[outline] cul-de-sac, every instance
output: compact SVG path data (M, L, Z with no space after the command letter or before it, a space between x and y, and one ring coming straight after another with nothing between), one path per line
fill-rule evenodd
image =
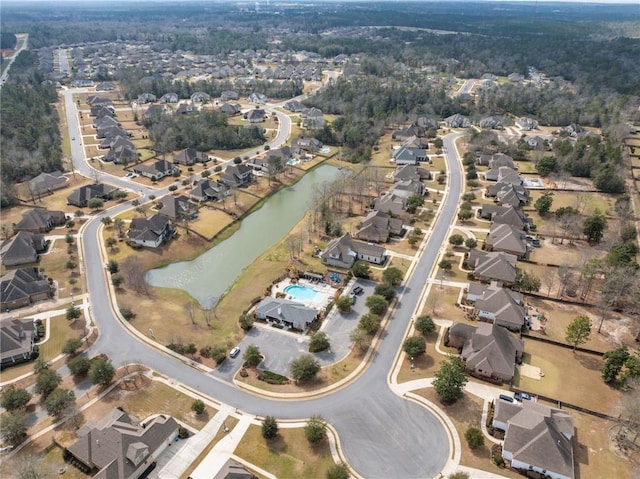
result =
M299 479L632 479L640 477L640 11L636 2L439 1L259 1L151 0L105 2L6 0L0 7L0 477L8 479Z

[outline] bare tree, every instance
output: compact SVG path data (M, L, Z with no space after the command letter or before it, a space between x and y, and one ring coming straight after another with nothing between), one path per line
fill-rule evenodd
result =
M145 278L145 270L139 258L135 256L130 256L123 261L120 266L121 271L127 285L130 288L138 294L145 295L149 295L150 290Z
M627 392L621 397L619 405L619 429L617 435L617 439L623 444L636 450L640 447L637 442L640 435L640 378L634 378L627 383L631 390Z
M552 267L547 266L544 271L543 276L544 283L547 287L547 296L550 297L551 289L553 287L554 281L557 275L557 269Z
M435 316L439 305L441 296L435 292L431 291L428 297L426 302L426 306L431 309L431 316Z
M194 301L189 301L184 304L183 308L185 313L190 320L194 326L196 323L195 319L196 311L196 306Z
M566 287L570 280L572 276L572 272L569 266L563 263L558 269L556 273L560 282L561 286L559 290L558 297L562 297L566 288Z

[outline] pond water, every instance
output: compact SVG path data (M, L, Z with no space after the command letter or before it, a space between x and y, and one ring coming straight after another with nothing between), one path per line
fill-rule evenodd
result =
M196 299L204 308L213 305L234 282L241 272L259 256L286 235L295 224L299 222L309 208L314 186L337 179L340 169L324 164L306 174L298 183L280 191L267 200L261 208L244 219L240 227L231 237L205 252L194 260L175 263L162 268L152 270L147 273L146 280L153 286L183 289Z

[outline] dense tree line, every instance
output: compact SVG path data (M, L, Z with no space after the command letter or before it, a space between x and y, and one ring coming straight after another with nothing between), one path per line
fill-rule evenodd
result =
M245 128L241 126L229 125L225 115L211 111L207 111L195 115L184 117L156 116L145 120L145 125L149 130L149 136L153 143L154 150L162 153L187 148L195 148L201 151L206 151L212 149L239 149L257 146L264 143L265 139L261 128L257 127Z
M13 49L17 43L17 39L15 33L9 32L4 31L0 33L0 48L5 49Z
M241 97L245 97L254 92L264 93L268 98L287 99L303 94L303 82L296 80L283 80L269 81L257 80L249 84L242 82L235 82L228 80L201 80L194 82L186 80L178 80L174 81L161 77L150 76L142 70L133 68L125 68L117 73L116 78L120 81L124 97L129 100L133 100L143 93L152 93L158 98L167 93L174 92L178 94L180 98L187 99L195 92L204 92L217 99L223 91L232 90L237 92Z
M2 154L0 161L2 186L0 200L3 207L12 204L15 200L13 184L29 179L44 171L48 172L62 169L62 160L61 141L58 126L58 115L52 104L57 100L57 94L54 87L41 84L38 76L33 73L30 77L22 74L20 83L11 82L4 85L0 102L0 127L2 134L0 138L0 147ZM16 60L19 69L23 53Z

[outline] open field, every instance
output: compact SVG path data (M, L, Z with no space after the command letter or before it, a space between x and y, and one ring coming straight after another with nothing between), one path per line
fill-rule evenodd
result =
M252 424L236 449L235 454L252 463L270 472L280 479L317 478L325 477L326 471L334 464L327 441L322 441L319 445L312 446L305 438L303 428L288 429L280 428L278 438L267 441L261 437L261 427Z
M602 358L591 354L583 353L525 338L523 362L540 368L545 375L539 379L534 379L521 375L518 368L513 380L513 386L535 394L539 394L592 410L615 416L617 412L617 405L623 393L606 386L601 377L600 370L603 364ZM589 394L584 393L589 390Z
M581 192L553 191L553 202L551 212L555 212L558 208L570 206L579 209L583 215L590 215L594 213L596 209L608 216L614 216L613 207L616 199L616 195L608 195L603 193L591 192ZM539 216L533 207L536 201L545 192L540 190L530 190L530 197L529 206L523 208L535 218Z

